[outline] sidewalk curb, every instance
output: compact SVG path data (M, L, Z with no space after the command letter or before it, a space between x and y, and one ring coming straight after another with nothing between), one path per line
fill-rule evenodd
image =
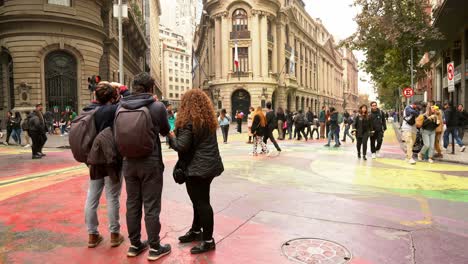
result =
M398 128L396 123L393 123L393 127L395 131L395 133L400 144L400 146L404 152L405 154L406 152L406 146L402 141L402 137L400 129ZM449 163L465 165L468 165L468 161L466 162L459 161L453 160L442 159L436 158L435 160ZM447 155L453 155L446 153L448 154L444 154L444 156Z

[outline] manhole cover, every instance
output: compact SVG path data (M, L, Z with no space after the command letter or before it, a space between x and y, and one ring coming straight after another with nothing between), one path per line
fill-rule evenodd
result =
M290 259L301 263L314 264L344 264L349 262L352 257L351 253L343 246L337 243L323 239L309 238L300 238L288 241L283 244L282 249L283 253Z

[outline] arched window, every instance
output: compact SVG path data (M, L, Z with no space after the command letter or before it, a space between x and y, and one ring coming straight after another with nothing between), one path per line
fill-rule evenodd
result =
M246 11L242 9L238 9L234 11L232 18L232 31L236 32L239 31L247 31L248 29L248 20Z

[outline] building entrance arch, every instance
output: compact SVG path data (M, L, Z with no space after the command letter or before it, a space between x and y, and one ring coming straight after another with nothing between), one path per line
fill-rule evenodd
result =
M251 97L249 93L249 92L244 89L240 89L233 92L231 99L232 110L231 114L233 119L235 118L235 114L237 110L244 113L244 120L246 120L249 113L249 108L251 105Z

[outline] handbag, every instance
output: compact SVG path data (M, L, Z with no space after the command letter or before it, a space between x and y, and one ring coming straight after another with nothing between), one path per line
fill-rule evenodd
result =
M179 158L173 170L173 178L176 183L181 184L185 183L188 176L187 175L187 168L188 166L191 162L194 156L195 147L193 137L192 135L192 141L191 150L189 153L190 156L186 159L181 159L181 155L179 153Z
M283 124L283 128L282 126L283 129L287 129L288 125L288 123L286 120Z

